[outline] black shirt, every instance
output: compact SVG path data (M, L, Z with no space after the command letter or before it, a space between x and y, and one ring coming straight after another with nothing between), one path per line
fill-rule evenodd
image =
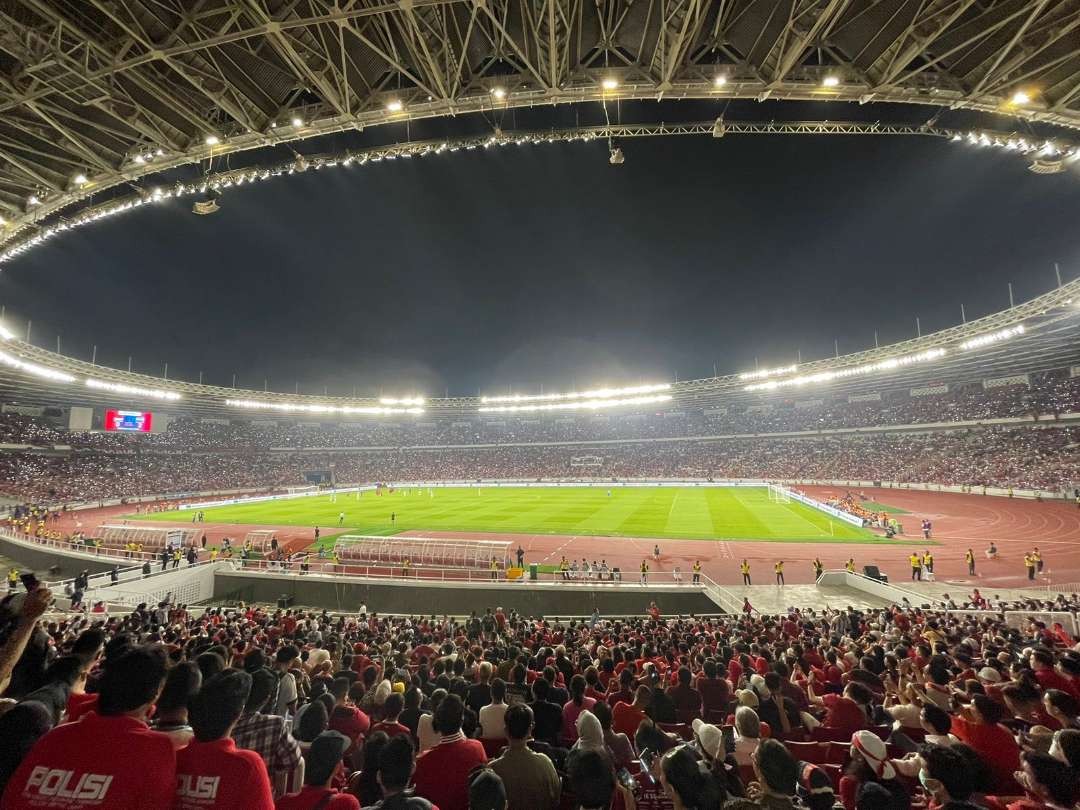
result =
M562 709L557 705L548 701L535 701L530 704L534 714L535 727L533 733L535 739L557 746L559 742L559 736L562 724Z

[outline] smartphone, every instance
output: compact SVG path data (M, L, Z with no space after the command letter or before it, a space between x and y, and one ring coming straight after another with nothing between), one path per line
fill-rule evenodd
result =
M734 726L722 726L721 729L722 738L725 754L733 754L735 750L735 743Z
M655 754L650 749L646 748L641 751L638 760L642 769L639 775L645 783L651 786L655 784L655 780L652 774L651 769L655 759Z
M19 577L22 583L28 592L36 590L40 583L36 576L32 573L24 573Z
M636 781L631 773L625 768L620 768L616 775L618 782L625 788L632 791L636 786Z

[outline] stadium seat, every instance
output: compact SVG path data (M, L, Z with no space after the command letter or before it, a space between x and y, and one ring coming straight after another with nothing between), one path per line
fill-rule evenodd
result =
M850 757L850 742L842 742L831 741L824 744L826 749L825 758L826 763L842 766L846 764Z
M837 742L850 743L851 734L840 729L824 726L818 726L813 729L811 733L811 739L820 742Z
M802 742L784 741L787 748L796 759L814 764L825 764L829 761L827 744L816 742Z

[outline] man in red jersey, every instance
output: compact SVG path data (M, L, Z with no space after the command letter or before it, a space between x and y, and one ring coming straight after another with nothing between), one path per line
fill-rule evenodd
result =
M414 781L416 794L429 800L443 810L469 810L468 783L469 774L474 768L488 761L482 744L477 740L465 738L461 728L465 706L457 695L448 695L440 704L435 713L435 728L442 736L439 744L425 752L417 759Z
M110 663L100 682L98 710L75 723L58 726L38 741L9 781L0 806L8 810L107 808L114 810L167 810L174 804L176 763L170 738L149 730L145 717L161 691L166 669L165 651L156 645L134 648Z
M177 784L174 810L200 810L211 807L215 810L274 810L272 791L265 763L257 752L238 748L230 736L244 709L252 685L252 675L242 671L226 670L208 680L189 704L189 717L195 736L189 745L177 752Z

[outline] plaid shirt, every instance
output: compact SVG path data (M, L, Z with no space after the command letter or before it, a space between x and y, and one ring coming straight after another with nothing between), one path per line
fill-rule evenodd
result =
M257 713L244 714L237 723L233 731L232 737L238 747L254 751L262 757L272 778L275 774L290 773L296 768L302 758L299 744L290 733L284 717Z

